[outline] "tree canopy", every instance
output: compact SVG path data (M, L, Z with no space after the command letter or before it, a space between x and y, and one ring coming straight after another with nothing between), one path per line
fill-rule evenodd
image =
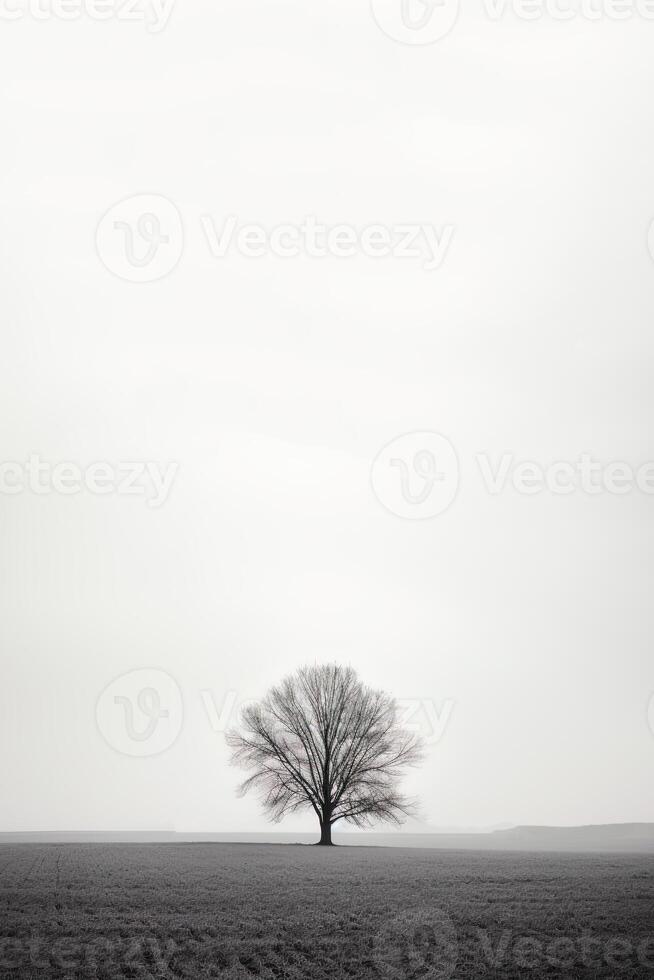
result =
M361 827L380 821L398 824L414 811L414 804L399 792L399 781L406 767L417 764L422 756L422 739L400 726L395 700L388 694L365 686L352 668L333 664L303 667L271 689L261 701L243 708L240 730L230 729L226 737L232 752L231 761L251 773L240 786L241 795L255 789L272 821L279 822L285 815L312 808L321 825L321 844L331 844L331 828L339 819Z

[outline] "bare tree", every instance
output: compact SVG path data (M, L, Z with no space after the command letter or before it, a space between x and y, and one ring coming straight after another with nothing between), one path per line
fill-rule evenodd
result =
M352 669L333 665L304 667L271 689L261 702L244 708L241 715L242 731L230 730L226 737L232 752L232 763L251 772L240 788L241 796L252 789L258 791L263 805L275 823L288 814L312 807L321 825L320 844L331 845L332 826L340 819L361 827L379 820L398 824L415 809L397 788L404 767L418 763L422 755L421 739L400 726L395 702L388 694L365 687Z

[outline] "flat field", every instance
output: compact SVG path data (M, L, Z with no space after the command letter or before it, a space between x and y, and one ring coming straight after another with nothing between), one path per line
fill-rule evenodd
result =
M654 978L654 856L499 853L352 847L326 849L307 846L214 844L18 844L0 846L0 977L33 980L119 980L123 978L258 980L436 980L494 978Z

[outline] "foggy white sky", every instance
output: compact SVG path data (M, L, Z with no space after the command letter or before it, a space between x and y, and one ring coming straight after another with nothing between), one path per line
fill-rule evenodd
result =
M487 493L480 477L476 454L548 463L590 455L635 466L654 458L651 381L654 266L646 241L654 210L654 143L651 119L654 21L490 22L479 4L466 5L452 34L427 47L404 46L381 33L365 1L179 0L164 31L152 36L140 22L0 22L2 336L0 436L1 460L100 461L153 460L180 465L166 505L154 510L139 496L0 494L1 830L259 830L267 825L254 799L237 800L221 733L213 730L200 693L209 692L219 711L226 695L251 699L301 663L337 659L402 698L454 703L447 726L408 788L421 796L425 823L437 826L654 820L654 738L646 718L652 691L652 495ZM199 219L208 213L220 227L228 215L269 227L314 215L327 224L450 224L455 232L441 269L427 273L416 259L212 258ZM385 511L370 489L370 466L384 444L412 430L442 433L453 443L460 463L460 490L450 509L430 520L406 521ZM114 203L142 193L165 195L183 215L186 246L177 268L162 280L142 285L111 276L94 250L97 222ZM96 723L96 702L111 680L142 667L168 672L182 693L184 720L174 745L156 756L129 757L107 744ZM310 816L283 829L314 826Z

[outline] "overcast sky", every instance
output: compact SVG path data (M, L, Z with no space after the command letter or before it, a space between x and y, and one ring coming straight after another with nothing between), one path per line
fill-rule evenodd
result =
M406 44L379 29L367 1L181 0L158 34L139 21L23 17L0 22L1 258L0 460L23 465L29 457L79 467L149 462L174 479L163 500L116 491L0 493L1 830L255 831L268 826L254 799L238 800L221 729L230 709L304 663L334 660L354 666L366 682L393 692L430 740L427 761L406 783L422 800L424 825L438 827L654 820L654 736L647 719L652 691L653 496L639 487L590 494L564 469L573 491L526 493L512 467L522 461L577 465L582 454L637 469L654 458L652 384L654 271L647 233L654 214L654 142L651 118L654 22L487 16L480 0L466 5L452 31L432 44ZM220 232L229 216L268 230L314 218L328 225L434 228L442 250L436 269L417 257L353 255L212 254L207 228ZM106 212L135 195L163 195L161 279L136 261L126 279L106 240L127 241L130 213ZM433 511L418 499L425 482L410 466L433 445L441 467ZM492 494L483 478L509 456L507 484ZM313 828L311 816L290 820L283 829ZM409 467L409 495L398 496L403 467Z

